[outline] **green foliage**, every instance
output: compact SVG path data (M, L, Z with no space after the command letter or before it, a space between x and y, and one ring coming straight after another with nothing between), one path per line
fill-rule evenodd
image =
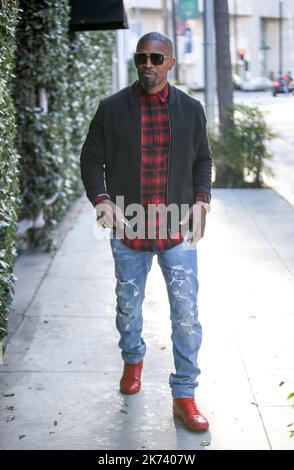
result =
M287 426L289 429L289 436L290 438L294 438L294 431L293 426L294 428L294 422L292 422L287 425ZM288 395L287 400L291 401L291 407L294 408L294 392L293 392L289 394ZM279 385L281 388L284 384L285 386L285 382L283 380Z
M66 0L44 1L37 1L29 0L22 3L23 9L18 25L16 38L17 44L14 95L17 112L17 119L18 131L17 140L18 150L21 156L20 164L22 204L21 219L25 219L30 223L31 229L25 234L30 244L44 246L47 241L49 231L57 221L57 214L63 215L68 202L69 192L65 185L70 136L70 124L68 119L69 107L69 102L67 94L67 62L69 51L69 45L67 35L69 15L69 8ZM41 109L39 102L39 95L41 89L45 89L48 102L48 113Z
M111 31L69 33L69 0L26 0L19 11L16 0L0 1L0 30L1 36L0 77L0 175L1 179L0 196L0 341L6 334L8 310L12 303L14 286L13 261L16 254L15 235L17 230L18 251L29 246L52 249L52 229L62 217L73 199L80 195L83 190L80 176L79 161L81 147L100 98L110 92L112 79L112 55L115 33ZM41 107L40 95L47 98L48 109Z
M15 112L11 92L11 81L14 63L15 37L14 39L15 27L17 20L17 3L13 0L0 1L0 41L1 45L0 54L0 179L1 183L0 190L0 343L6 332L8 311L11 306L13 297L15 278L13 274L13 266L16 253L15 244L15 236L17 220L17 210L19 202L18 175L17 165L19 156L16 151L14 143L16 130L15 119Z
M267 148L267 143L276 136L271 130L265 121L263 113L256 107L243 105L234 105L234 126L223 136L214 134L210 136L210 140L216 168L216 173L219 168L224 176L222 187L263 187L262 172L272 173L265 161L273 158Z
M292 403L291 402L291 407L294 408L294 392L293 392L289 394L287 399L291 401ZM294 429L290 429L290 437L293 438L294 438ZM290 423L288 426L291 428L293 428L294 427L294 423Z
M133 57L129 59L128 60L127 64L128 70L128 83L130 84L134 83L137 79L138 78L136 66L135 66Z
M112 84L112 54L115 38L115 33L111 31L103 32L96 31L90 32L73 32L69 33L69 42L70 46L69 61L69 68L68 73L71 78L68 82L68 93L70 101L69 117L70 121L70 164L72 168L72 178L71 185L74 193L81 193L83 189L80 173L79 158L81 147L86 135L89 122L92 118L98 105L100 98L110 93Z
M22 205L21 220L28 229L23 232L23 247L38 246L48 250L52 248L51 230L63 216L72 200L82 193L82 187L79 171L79 154L86 132L89 120L93 115L100 97L108 91L111 80L113 32L68 33L69 13L68 0L39 1L29 0L24 3L22 15L17 30L17 41L18 47L16 57L15 101L18 114L18 133L17 140L18 150L22 157L20 162ZM40 107L40 93L45 89L48 105L48 113Z

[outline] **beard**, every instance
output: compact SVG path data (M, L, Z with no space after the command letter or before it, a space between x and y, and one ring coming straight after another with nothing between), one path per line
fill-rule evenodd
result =
M148 73L145 71L138 71L139 82L143 89L144 88L146 90L150 89L156 86L157 82L157 75L154 73Z

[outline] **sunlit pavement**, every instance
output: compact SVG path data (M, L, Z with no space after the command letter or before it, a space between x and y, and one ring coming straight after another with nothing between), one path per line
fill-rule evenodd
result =
M164 282L155 257L148 281L144 306L144 336L147 346L141 392L134 396L124 396L117 390L122 368L115 322L115 281L109 241L98 232L95 223L94 210L84 197L55 256L39 253L23 255L17 261L16 271L18 278L16 289L15 311L11 315L11 335L7 348L5 363L0 369L1 397L0 448L5 449L282 449L294 449L288 425L293 421L293 410L287 400L288 394L294 391L294 294L294 208L273 190L214 190L205 236L198 244L199 272L199 313L203 328L203 342L199 359L202 372L196 398L200 408L210 421L210 431L201 433L188 432L172 415L172 402L168 381L169 374L174 370L170 334L169 306Z

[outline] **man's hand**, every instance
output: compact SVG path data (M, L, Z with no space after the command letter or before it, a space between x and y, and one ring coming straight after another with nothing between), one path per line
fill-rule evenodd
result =
M98 223L105 228L106 227L111 228L118 227L123 230L124 225L129 225L128 221L125 218L122 211L121 211L120 207L115 204L109 199L105 199L97 204L95 207L97 218Z
M188 240L191 245L195 245L204 235L206 222L206 210L202 205L198 204L194 204L186 213L184 217L180 222L181 225L187 225L187 228L189 228L189 220L192 219L192 232Z

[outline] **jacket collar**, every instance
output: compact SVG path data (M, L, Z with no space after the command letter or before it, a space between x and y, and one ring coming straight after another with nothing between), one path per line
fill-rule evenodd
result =
M137 79L134 83L127 87L128 94L131 101L135 103L139 103L139 97L136 90L137 84ZM169 82L169 104L171 104L175 103L176 99L176 91L174 86L172 86Z
M163 103L164 103L168 102L169 94L169 83L167 82L165 86L158 93L154 94L150 94L143 89L140 85L138 81L137 82L136 87L136 91L142 101L148 100L151 96L152 97L156 96L159 101Z

